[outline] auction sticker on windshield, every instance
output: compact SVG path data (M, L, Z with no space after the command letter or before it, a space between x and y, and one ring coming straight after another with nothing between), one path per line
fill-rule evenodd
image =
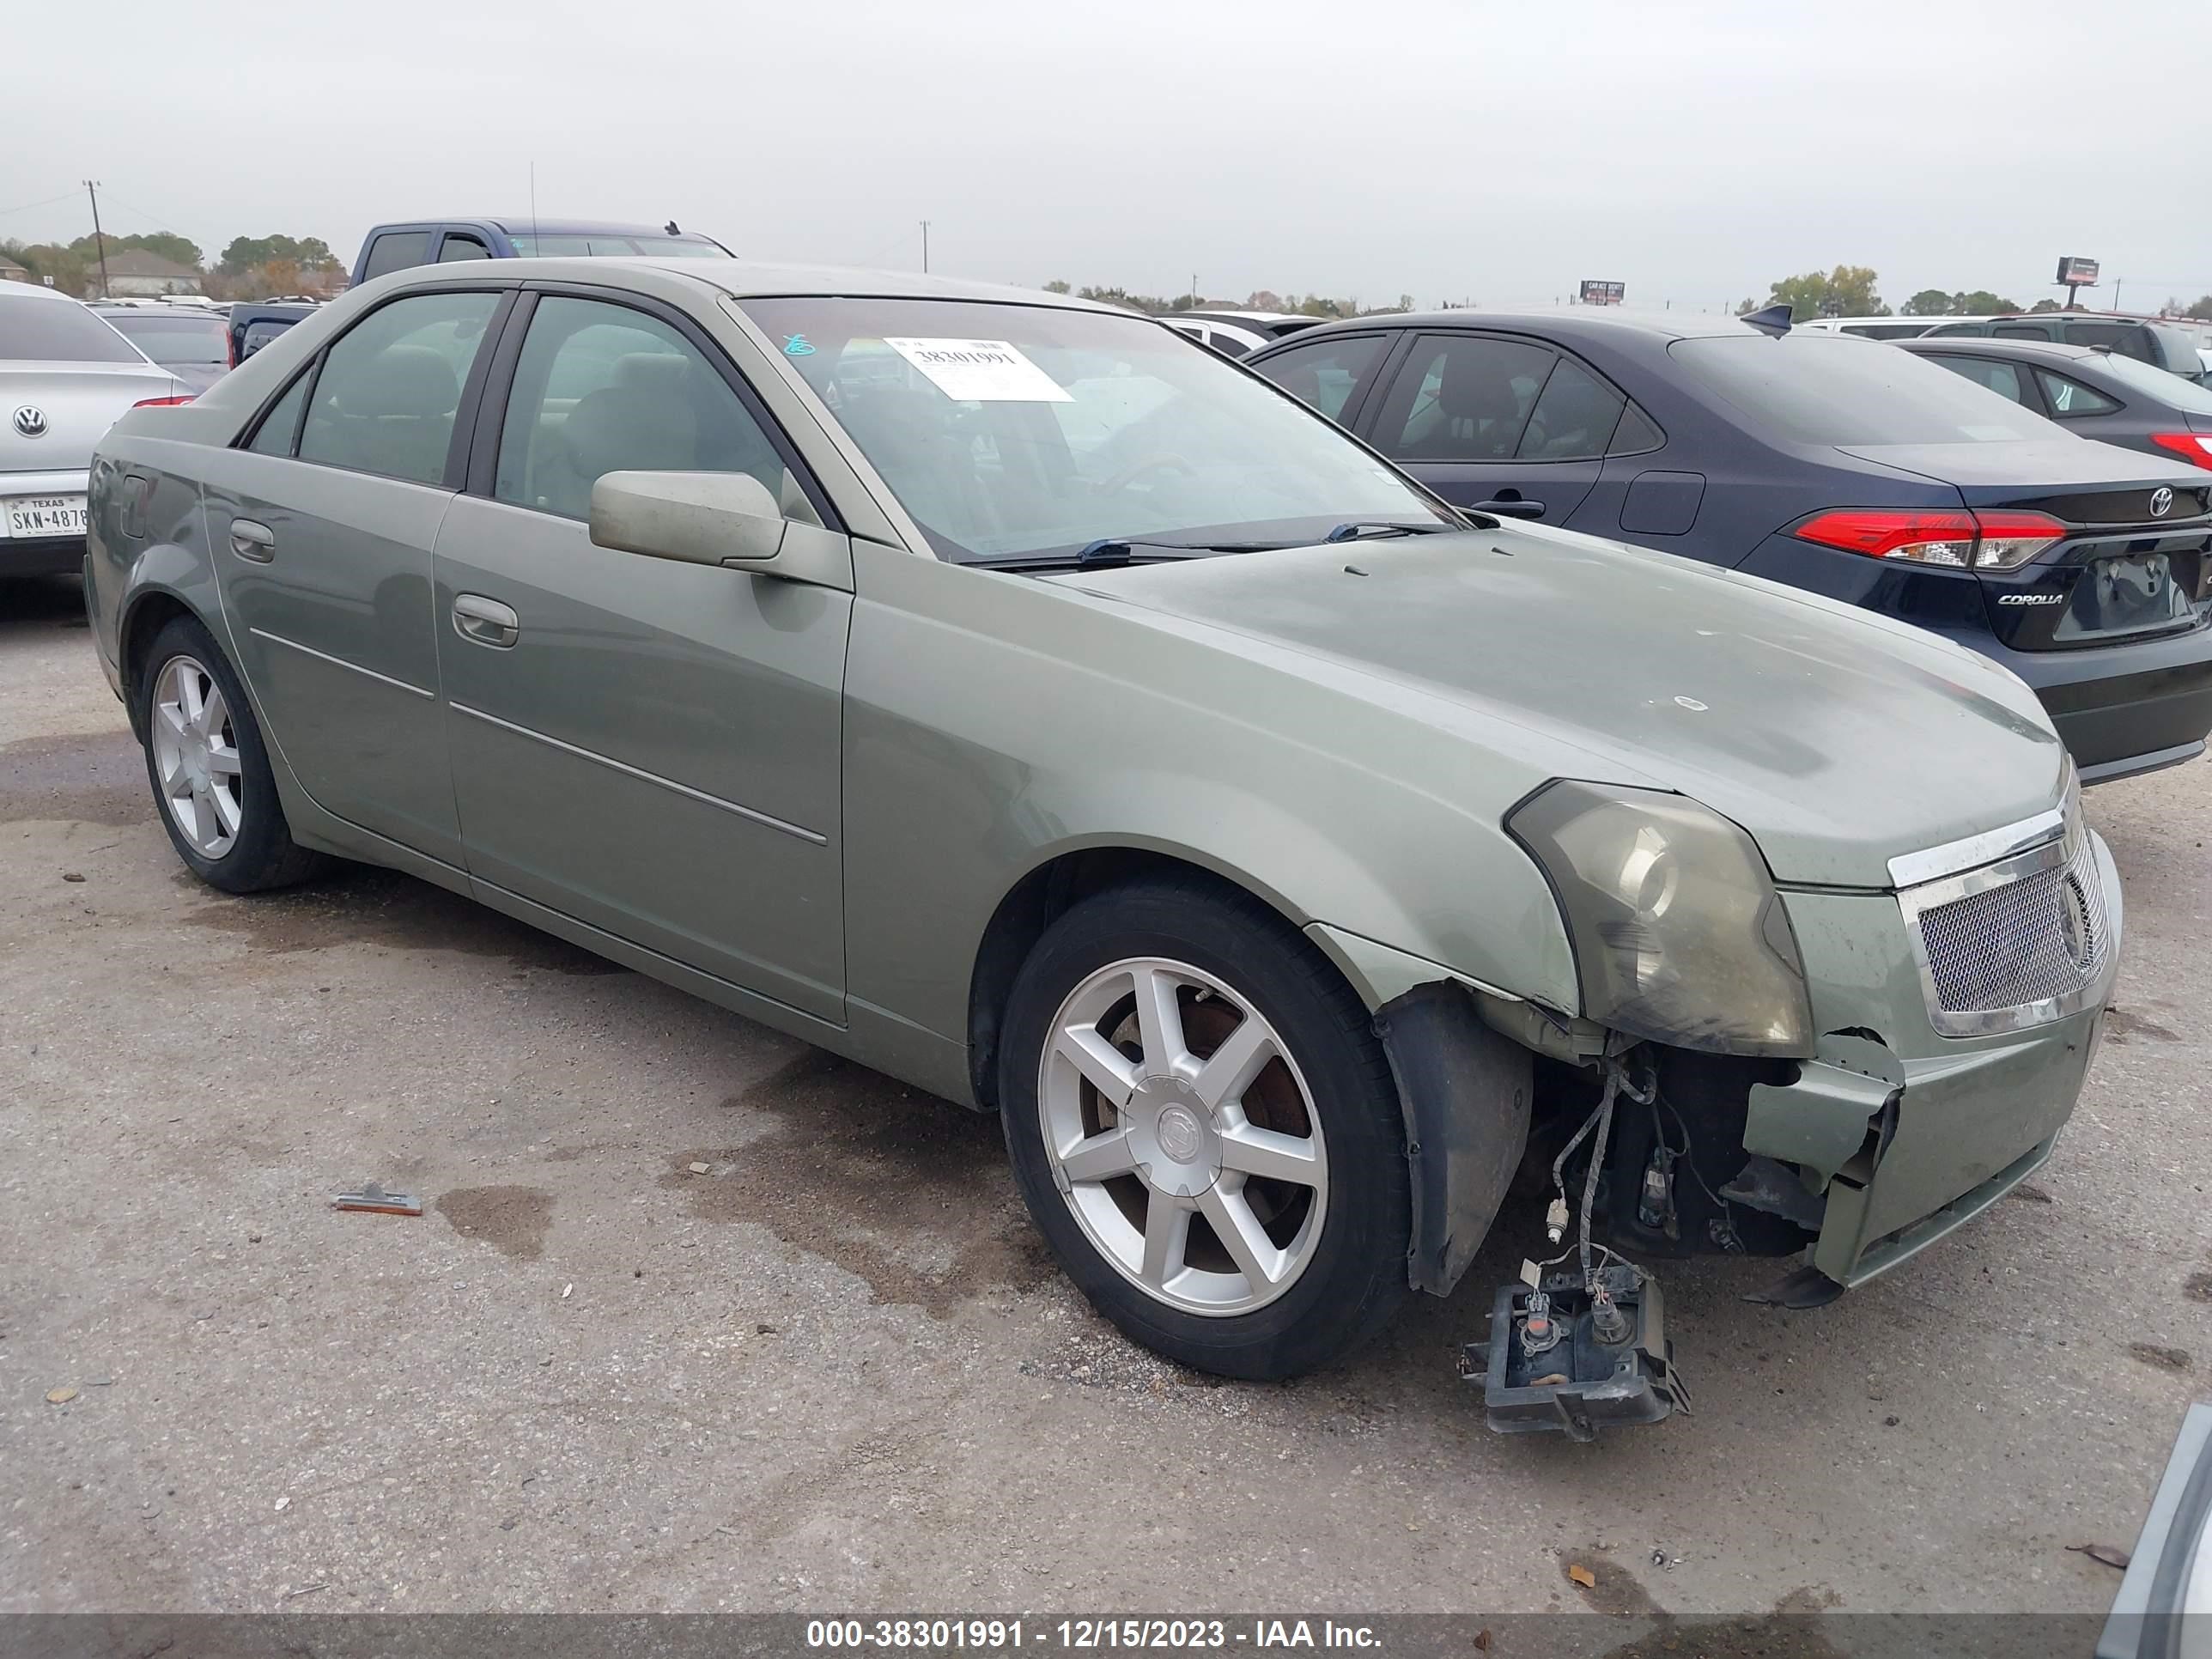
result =
M950 398L963 402L1073 402L1072 396L1010 343L1000 340L901 337L886 337L884 343L919 370Z

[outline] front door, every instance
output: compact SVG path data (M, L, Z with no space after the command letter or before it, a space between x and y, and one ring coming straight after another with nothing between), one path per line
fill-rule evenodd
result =
M431 591L431 551L459 483L456 431L465 389L502 297L499 293L443 289L400 297L366 315L304 370L259 424L247 447L212 455L203 475L208 534L240 669L254 694L270 737L309 797L335 816L457 867L462 860L441 706Z
M1399 359L1388 386L1364 421L1370 441L1451 503L1564 526L1595 485L1626 400L1618 390L1572 358L1533 340L1468 333L1418 335Z
M475 878L817 1017L842 1023L844 974L841 822L841 700L851 595L740 570L653 559L594 546L586 527L592 483L608 471L750 471L800 517L809 513L787 453L718 349L684 319L611 301L549 294L536 296L502 406L485 411L499 447L482 492L462 495L443 522L435 549L437 644L468 867Z

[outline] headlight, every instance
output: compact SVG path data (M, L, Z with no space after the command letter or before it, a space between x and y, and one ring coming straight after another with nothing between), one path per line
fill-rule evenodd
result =
M1802 963L1787 916L1757 847L1740 827L1682 795L1559 780L1544 787L1510 814L1506 827L1547 872L1558 895L1576 955L1585 1017L1626 1033L1675 1046L1716 1052L1802 1056L1812 1050L1811 1020Z

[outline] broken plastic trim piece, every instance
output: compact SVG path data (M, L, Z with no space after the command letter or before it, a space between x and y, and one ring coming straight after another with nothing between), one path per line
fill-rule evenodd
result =
M419 1216L423 1212L420 1198L405 1194L387 1192L373 1180L356 1191L336 1194L331 1200L331 1207L342 1211Z
M1488 1426L1503 1433L1561 1431L1581 1442L1593 1439L1600 1428L1658 1423L1678 1410L1690 1410L1686 1388L1673 1364L1671 1346L1664 1335L1663 1304L1659 1285L1632 1267L1613 1265L1593 1276L1603 1298L1594 1297L1578 1271L1557 1272L1534 1288L1518 1279L1498 1289L1488 1340L1464 1346L1459 1364L1462 1378L1483 1385ZM1540 1294L1548 1299L1548 1314L1559 1333L1531 1352L1524 1334L1533 1301ZM1607 1311L1596 1305L1601 1298L1624 1324L1620 1339L1608 1343L1599 1335Z

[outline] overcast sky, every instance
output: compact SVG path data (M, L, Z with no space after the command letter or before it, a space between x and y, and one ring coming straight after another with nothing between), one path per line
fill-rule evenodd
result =
M2097 257L2127 308L2212 291L2206 169L2212 135L2204 0L1802 4L1796 0L1408 0L1226 5L1093 0L406 0L238 6L106 0L94 10L35 3L10 8L0 238L67 240L90 229L80 179L99 178L106 229L182 231L212 255L237 234L317 234L348 261L380 218L529 211L532 162L540 215L682 222L754 257L915 267L927 217L933 270L997 280L1090 283L1238 298L1256 287L1392 300L1549 301L1586 276L1625 280L1631 302L1719 307L1804 269L1871 264L1893 306L1923 287L1989 288L2026 303L2046 295L2057 255Z

